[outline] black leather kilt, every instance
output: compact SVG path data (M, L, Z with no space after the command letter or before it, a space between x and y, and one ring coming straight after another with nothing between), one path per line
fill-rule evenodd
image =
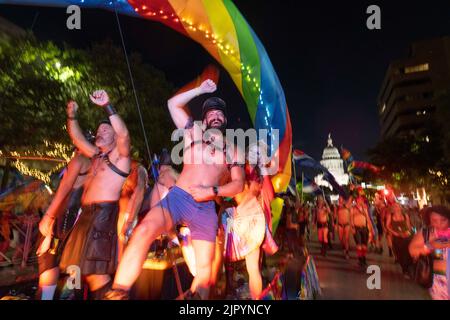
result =
M74 265L79 267L82 275L103 274L114 274L117 266L117 224L119 208L118 202L105 202L82 206L82 211L78 220L68 238L63 251L60 264L60 268L62 272L66 272L68 266Z

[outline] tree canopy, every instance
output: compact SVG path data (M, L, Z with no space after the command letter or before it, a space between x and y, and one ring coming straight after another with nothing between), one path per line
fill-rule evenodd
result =
M448 123L450 123L450 94L447 93L438 98L438 107L433 115L424 125L422 129L414 134L389 137L381 141L373 148L369 150L369 155L373 163L383 168L380 174L382 180L390 183L399 189L405 191L412 191L419 187L424 187L429 190L437 191L443 201L450 202L449 184L450 174L450 131Z
M68 99L78 101L80 124L83 129L95 132L98 122L106 116L102 110L90 103L88 94L100 88L107 91L113 104L126 123L131 134L134 156L146 158L146 150L140 122L123 50L113 45L111 41L93 44L88 50L74 49L67 45L60 47L49 41L40 41L30 34L20 37L0 37L0 91L2 95L0 102L0 112L2 119L0 130L0 145L2 150L12 150L43 147L43 141L71 144L65 127L66 121L65 107ZM143 62L141 56L135 53L130 53L129 58L151 151L156 152L170 145L170 130L173 126L166 105L173 89L162 72Z

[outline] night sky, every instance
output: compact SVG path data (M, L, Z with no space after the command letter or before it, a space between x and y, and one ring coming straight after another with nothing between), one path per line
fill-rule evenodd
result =
M356 159L367 159L366 150L376 144L380 136L376 99L386 70L390 61L405 57L412 41L450 35L450 1L306 1L277 1L243 0L234 2L264 44L284 89L291 117L294 147L301 149L319 160L328 134L332 133L335 146L343 145L351 151ZM120 16L128 50L140 52L146 61L165 72L170 82L180 87L196 76L212 59L198 44L155 22ZM94 41L101 41L108 38L121 45L114 13L91 9L82 9L82 31L71 31L65 28L67 16L63 8L52 8L0 5L0 15L28 30L33 24L33 31L39 39L53 40L60 44L66 42L75 47L86 48ZM229 77L222 71L218 95L223 96L229 105L231 121L234 127L248 127L250 122L244 103ZM382 29L371 31L366 28L366 9L371 3L381 6Z

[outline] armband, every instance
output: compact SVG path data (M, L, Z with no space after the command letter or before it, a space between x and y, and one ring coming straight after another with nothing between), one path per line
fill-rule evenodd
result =
M108 115L109 116L113 116L111 115L117 114L117 113L114 107L110 104L109 104L104 107L104 108Z

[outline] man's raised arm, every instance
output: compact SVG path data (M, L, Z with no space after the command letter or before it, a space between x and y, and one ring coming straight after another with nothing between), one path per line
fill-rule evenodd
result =
M187 107L187 103L196 97L202 94L209 93L216 91L216 85L213 81L208 79L204 81L201 85L195 88L179 94L175 96L168 100L168 108L171 116L177 128L181 129L185 129L191 117L189 109Z
M67 126L68 132L74 144L80 151L84 155L89 158L91 158L99 152L99 149L94 145L89 142L85 137L78 123L77 116L78 104L74 101L70 101L67 105L67 111L68 119Z
M90 97L91 101L95 104L103 108L107 113L112 126L117 136L117 148L120 156L125 157L129 157L130 153L130 139L128 130L125 124L121 118L116 112L110 103L109 97L105 90L96 90Z

